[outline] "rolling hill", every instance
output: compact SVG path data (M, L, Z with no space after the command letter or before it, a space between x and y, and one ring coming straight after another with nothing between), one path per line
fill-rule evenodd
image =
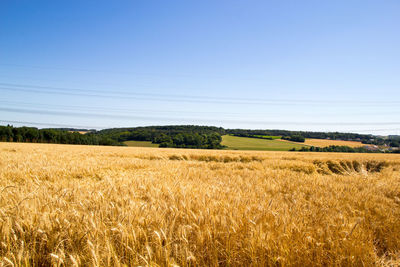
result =
M224 135L222 138L222 145L227 146L227 149L238 150L250 150L273 151L288 151L293 148L298 150L305 146L301 144L279 140L272 140L253 138L244 137L240 137L228 135Z

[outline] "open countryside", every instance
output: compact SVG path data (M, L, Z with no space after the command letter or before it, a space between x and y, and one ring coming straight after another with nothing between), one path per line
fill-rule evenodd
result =
M262 0L176 1L42 0L30 1L0 0L0 141L0 267L203 267L400 267L400 0L368 1L280 1Z
M3 263L21 266L28 262L33 266L85 266L89 265L108 266L151 266L155 265L204 266L233 265L238 266L284 266L288 265L307 266L358 266L362 265L397 266L400 262L396 259L400 246L400 197L398 189L400 185L400 155L242 151L144 148L14 143L0 143L0 165L1 209L3 230L0 235L3 246L1 253Z
M280 140L271 140L256 138L240 137L228 135L222 136L222 140L221 144L227 147L227 149L240 150L244 150L279 151L288 151L294 148L298 150L305 146L305 145L300 144L292 142L287 142Z
M355 147L359 147L366 146L366 144L364 144L358 141L348 141L340 140L320 139L316 139L306 138L304 143L301 143L307 146L323 147L334 146L342 146ZM297 142L293 142L285 140L280 140L282 141L299 144Z
M304 145L291 142L287 142L282 140L271 140L251 138L230 136L231 135L223 135L222 138L222 145L226 146L226 150L248 150L271 151L288 151L293 148L297 149L301 149ZM159 144L155 144L149 141L125 141L124 144L128 146L135 147L159 147Z
M159 147L159 144L155 144L149 141L136 141L130 140L132 141L125 141L124 144L128 146L135 147Z
M305 138L305 143L296 142L280 139L280 136L254 136L258 138L239 137L230 135L223 135L221 144L228 150L248 150L271 151L288 151L294 149L298 150L304 147L308 147L313 146L318 147L341 146L358 147L369 146L358 141L331 140L329 139L319 139ZM159 147L159 144L156 144L149 141L125 141L124 144L128 146L135 147ZM273 140L263 139L263 138L270 138Z
M222 138L222 145L226 146L226 149L237 150L249 150L272 151L288 151L294 148L294 149L298 150L304 147L310 146L321 147L326 147L334 145L338 146L361 147L366 145L360 142L356 141L331 140L327 139L316 139L306 138L304 143L294 142L289 141L281 139L280 140L281 136L260 136L254 135L258 138L253 138L239 137L228 135L224 135ZM125 141L124 144L128 146L135 147L159 147L159 144L156 144L149 141ZM269 138L272 140L264 139L261 138ZM82 132L83 135L88 132Z
M309 146L324 147L333 146L331 145L340 146L359 147L365 146L366 145L358 141L350 141L338 140L318 139L312 139L306 138L304 144Z

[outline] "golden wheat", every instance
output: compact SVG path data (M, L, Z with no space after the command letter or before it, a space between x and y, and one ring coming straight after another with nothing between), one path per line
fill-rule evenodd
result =
M339 146L359 147L365 146L366 145L358 141L349 141L337 140L317 139L312 139L306 138L304 144L311 146L322 147L326 147L334 145Z
M82 266L132 266L140 265L163 266L223 266L227 265L256 266L400 265L400 155L374 154L352 154L218 151L32 144L0 143L0 258L2 266Z
M355 148L358 147L367 146L361 142L357 141L348 141L338 140L318 139L306 138L304 143L294 142L286 140L280 139L280 141L281 141L298 144L303 144L309 146L321 147L336 146L347 146Z

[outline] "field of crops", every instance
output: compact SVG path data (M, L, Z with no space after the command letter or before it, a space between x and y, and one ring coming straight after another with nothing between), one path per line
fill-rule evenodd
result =
M134 265L169 266L344 266L398 266L400 262L400 155L240 151L165 149L10 143L0 143L0 260L2 266L130 266Z
M256 138L239 137L228 135L223 135L222 138L222 145L228 146L228 149L239 150L249 150L272 151L288 151L293 148L299 150L306 145L292 142L288 142L281 140L271 140Z
M304 143L305 145L319 147L326 147L334 145L338 146L342 146L357 147L365 146L365 144L360 143L362 142L354 141L348 141L336 140L318 139L314 139L306 138L305 142Z
M139 147L159 147L159 144L153 144L152 142L148 141L125 141L124 144L128 145L126 146Z
M280 139L283 137L281 136L274 136L260 135L254 135L252 136L261 138L274 140L276 139Z

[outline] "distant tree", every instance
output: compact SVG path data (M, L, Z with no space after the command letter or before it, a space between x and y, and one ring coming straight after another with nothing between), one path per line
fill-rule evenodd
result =
M38 142L39 137L39 133L37 129L35 128L27 128L26 132L25 133L25 137L26 141L31 142Z
M400 141L396 140L392 140L394 141L390 141L389 146L394 147L400 147Z
M299 135L292 135L290 136L283 136L282 139L291 141L296 142L305 142L305 138L303 136Z

